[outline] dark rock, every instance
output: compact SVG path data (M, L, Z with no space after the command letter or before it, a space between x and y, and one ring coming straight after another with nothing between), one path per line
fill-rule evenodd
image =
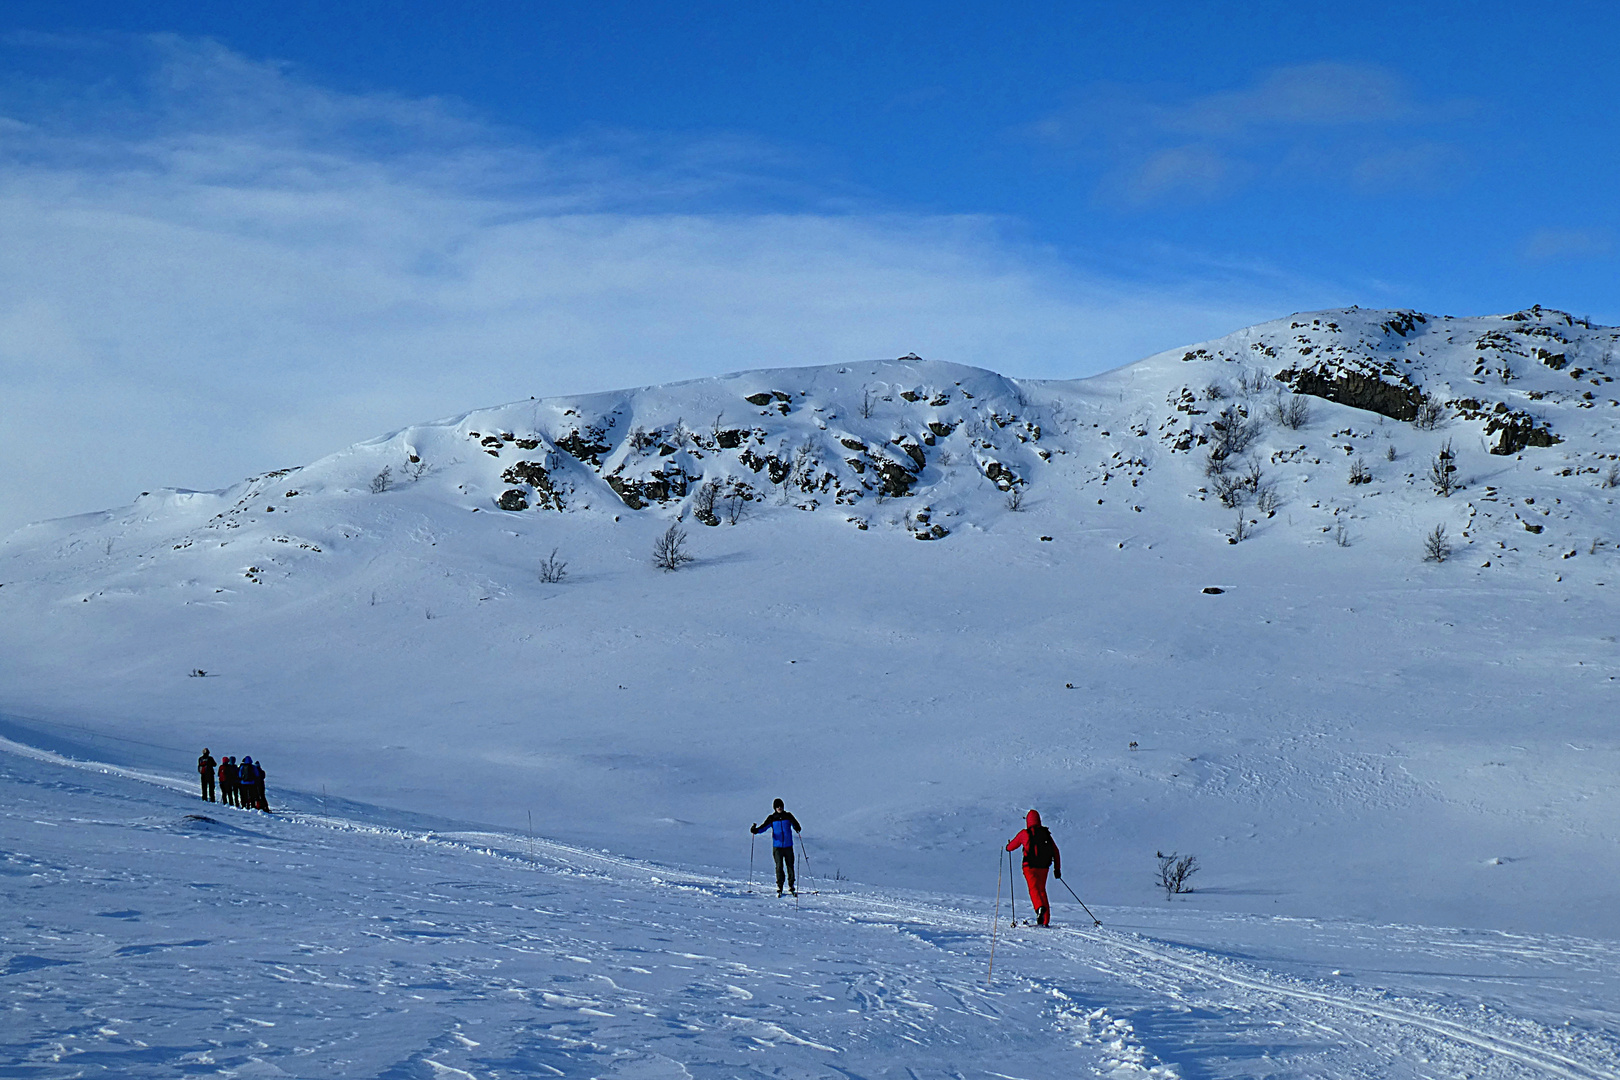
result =
M716 436L718 447L722 449L733 449L739 447L748 434L746 430L736 429L720 430Z
M1497 435L1497 443L1489 449L1492 455L1512 455L1527 447L1549 447L1561 440L1548 429L1537 425L1536 419L1521 411L1514 411L1492 416L1486 423L1485 432L1486 436Z
M1408 422L1417 418L1419 406L1425 401L1423 393L1399 372L1375 370L1360 362L1323 361L1311 367L1281 371L1276 377L1289 385L1295 393L1305 394Z
M954 430L954 426L948 423L936 421L932 421L927 424L928 428L933 435L939 438L944 438L949 436Z
M1201 590L1203 594L1214 595L1218 595L1223 594L1225 590L1219 587L1209 586L1210 587L1205 587Z
M759 392L745 397L744 400L753 405L759 407L763 407L770 404L774 398L770 392Z
M525 492L518 489L509 489L498 498L498 505L502 510L515 512L529 509L529 502Z

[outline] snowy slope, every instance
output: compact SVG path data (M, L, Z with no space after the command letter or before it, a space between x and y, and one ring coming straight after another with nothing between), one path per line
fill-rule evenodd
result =
M127 508L29 527L0 547L0 735L101 760L180 774L201 747L266 758L273 791L319 793L486 827L535 829L555 839L678 864L738 866L747 825L780 793L823 838L833 867L866 884L983 892L991 858L1030 804L1043 809L1091 895L1104 904L1148 904L1156 849L1199 854L1198 910L1616 936L1620 926L1616 849L1616 588L1614 332L1539 309L1498 318L1450 319L1399 312L1339 311L1286 318L1080 382L1034 382L918 359L748 373L657 388L507 405L413 428L217 493L154 491ZM1253 440L1226 460L1226 478L1259 474L1222 504L1209 456L1235 417ZM649 565L653 539L678 518L698 560L676 574ZM1439 496L1427 476L1449 442L1458 490ZM1424 535L1445 524L1455 557L1423 562ZM554 549L569 565L563 583L539 582L537 564ZM1270 415L1293 401L1309 405L1297 429ZM1435 405L1437 427L1407 420ZM713 514L695 504L712 481Z
M0 1048L7 1074L46 1077L217 1075L327 1077L1051 1077L1620 1077L1615 944L1578 938L1208 915L1190 910L1101 908L1102 929L996 928L992 969L991 898L932 897L818 879L798 904L757 891L742 874L658 866L508 833L453 831L352 804L339 814L306 797L272 817L199 803L181 785L135 771L61 758L0 743L0 895L9 914L0 931L7 1013Z

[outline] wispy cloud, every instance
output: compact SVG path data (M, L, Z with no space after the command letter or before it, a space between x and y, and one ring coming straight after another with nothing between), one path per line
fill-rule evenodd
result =
M734 136L679 140L607 132L545 145L481 123L452 102L330 92L278 65L251 61L210 43L163 39L11 42L12 51L79 50L73 63L124 74L50 85L13 81L0 99L0 477L0 532L40 517L114 505L153 485L220 486L250 472L303 461L406 423L516 397L664 381L756 366L830 362L910 351L1035 376L1083 375L1322 298L1238 271L1148 281L1081 270L1039 247L1012 241L994 218L900 213L810 181L791 153Z
M1525 258L1537 262L1573 261L1604 257L1614 253L1615 247L1613 234L1604 229L1567 229L1541 228L1525 237L1520 249Z
M1029 125L1024 134L1042 144L1075 155L1099 172L1098 194L1119 204L1142 205L1169 200L1209 200L1261 183L1326 183L1366 189L1429 188L1442 183L1465 165L1462 151L1435 133L1471 114L1467 101L1426 102L1396 73L1375 66L1325 62L1273 69L1243 88L1190 97L1162 87L1107 85L1092 87L1072 104Z

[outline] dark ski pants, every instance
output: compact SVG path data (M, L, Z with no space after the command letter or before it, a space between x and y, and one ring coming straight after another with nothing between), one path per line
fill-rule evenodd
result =
M1023 870L1029 892L1031 904L1035 911L1038 925L1049 925L1050 920L1049 903L1046 888L1046 883L1049 867L1035 867L1025 864Z
M220 788L220 801L224 804L230 806L238 806L236 798L236 786L226 783L221 783Z
M213 776L209 773L200 773L202 797L207 801L213 802L215 783Z
M781 893L785 881L789 889L796 892L794 857L794 848L789 847L773 847L773 854L778 892Z

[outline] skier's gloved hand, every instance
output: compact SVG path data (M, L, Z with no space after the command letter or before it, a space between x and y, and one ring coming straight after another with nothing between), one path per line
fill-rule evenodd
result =
M1054 874L1055 878L1061 880L1061 870L1054 870Z

